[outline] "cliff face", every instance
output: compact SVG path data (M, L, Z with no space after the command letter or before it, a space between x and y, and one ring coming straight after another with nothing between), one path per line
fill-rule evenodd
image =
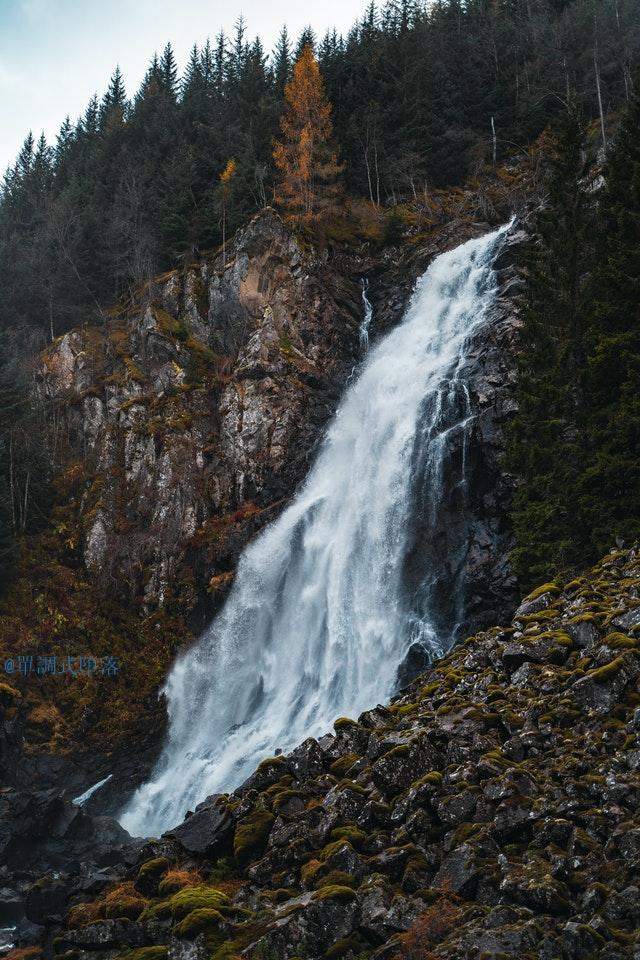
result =
M307 472L315 448L360 356L359 327L363 317L362 277L367 276L374 310L370 333L372 342L401 320L416 279L437 254L490 230L492 225L459 217L404 245L377 253L322 251L294 237L273 211L265 211L235 237L226 254L157 278L127 304L112 312L104 326L76 329L55 342L43 355L38 386L52 408L52 444L62 452L65 479L71 477L63 515L56 520L65 562L83 575L79 591L99 608L116 597L119 609L104 608L107 625L126 614L119 650L130 683L145 693L119 701L100 687L72 713L71 733L57 739L92 736L92 780L116 772L110 791L114 805L148 771L163 731L163 709L154 694L178 647L205 626L227 593L242 547L266 523L275 518ZM499 263L499 295L487 325L477 333L463 374L468 384L471 431L464 441L458 432L449 438L436 528L427 525L418 483L405 580L409 592L418 596L425 579L435 580L435 606L430 611L443 637L461 637L468 630L507 616L514 605L515 585L507 563L511 540L506 517L514 482L503 474L504 429L512 408L519 320L513 299L518 280L514 259L523 232L510 233ZM119 754L104 762L105 746L133 733L146 760L134 771ZM76 617L77 631L52 629L56 643L80 635L92 607ZM403 676L408 679L424 665L424 658L411 652ZM126 787L119 783L117 766L127 767ZM466 477L463 487L457 482L463 463Z
M97 591L117 593L146 612L167 604L187 613L195 629L201 629L230 585L239 553L247 539L275 515L307 472L313 450L359 356L358 328L362 319L361 276L368 275L374 311L372 339L400 320L415 281L435 255L491 228L487 225L456 221L395 258L335 258L304 248L270 210L253 221L228 248L226 270L221 257L159 278L100 329L72 330L44 354L39 387L58 412L57 430L65 426L83 475L77 505L78 549ZM487 326L479 332L464 375L469 384L473 430L463 452L459 436L451 437L447 470L458 474L463 456L468 475L463 497L446 475L437 531L423 526L421 504L416 502L414 544L405 570L409 590L418 591L422 579L436 569L442 603L435 613L443 633L463 634L466 629L507 614L515 596L507 559L511 541L505 518L513 483L501 473L505 423L511 411L518 323L512 299L517 279L512 259L523 234L511 234L500 263L500 295ZM464 596L464 620L451 603Z
M323 259L303 249L271 211L254 220L228 248L226 270L221 257L158 279L101 330L73 330L44 354L40 388L61 412L88 473L79 508L83 560L99 591L118 590L150 609L179 595L182 606L193 606L208 586L214 593L230 581L241 542L265 521L305 474L314 442L334 408L341 386L357 355L360 294L354 282L329 269Z
M638 956L640 896L636 882L640 858L639 785L640 551L614 549L593 571L563 586L544 584L522 602L510 624L470 637L387 705L335 722L335 734L307 740L289 755L267 759L235 793L209 797L185 821L162 837L127 853L108 878L93 876L102 893L92 898L75 877L43 881L26 912L48 927L44 941L61 955L100 960L128 947L135 958L306 958L353 957L387 960L435 957L469 960L509 957L621 960ZM59 917L72 905L65 923Z

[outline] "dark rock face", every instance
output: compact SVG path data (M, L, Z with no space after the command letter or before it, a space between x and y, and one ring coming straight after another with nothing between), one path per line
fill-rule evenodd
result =
M181 825L113 868L120 885L95 896L98 888L58 881L28 894L29 915L46 923L43 942L79 947L84 960L109 959L117 944L144 947L165 945L176 960L199 960L206 955L318 960L349 955L378 960L424 955L458 960L526 956L564 960L636 958L639 946L640 788L635 759L640 716L637 625L611 633L611 625L636 609L640 576L640 548L613 551L586 576L549 593L537 613L523 613L538 597L530 596L510 625L477 634L429 669L389 705L365 712L357 722L342 718L332 735L307 740L291 754L265 763L234 794L211 797ZM112 918L116 894L126 898L129 887L146 892L126 920ZM64 904L90 901L71 927L61 920ZM587 651L568 628L588 621L594 628ZM397 935L409 930L424 953L406 953ZM616 701L606 714L594 686L605 687ZM202 903L214 900L218 906L207 914L211 926L202 933ZM177 867L185 887L171 895ZM536 654L521 661L529 645Z
M165 835L170 839L175 839L187 852L195 854L206 854L222 844L233 835L233 823L231 818L224 807L215 803L215 798L211 798L199 805L193 813L181 824Z
M517 586L507 559L513 542L507 518L515 481L504 474L505 426L515 409L516 362L520 321L512 299L520 283L513 261L526 235L523 230L512 230L497 262L499 294L485 325L475 333L464 367L459 372L460 379L467 384L468 394L460 395L461 413L469 417L469 432L453 431L448 436L441 497L433 526L430 492L420 487L420 468L418 463L412 546L406 565L406 579L409 595L422 596L428 583L437 634L446 642L458 641L472 630L506 618L513 609Z
M399 259L345 257L328 261L326 255L303 249L273 211L265 211L235 237L225 271L219 258L157 280L132 307L97 339L85 331L72 331L45 352L39 389L65 408L70 427L82 449L89 475L80 515L85 563L99 589L117 589L148 608L167 603L177 589L197 628L202 628L228 588L239 555L246 541L275 516L306 474L317 443L359 356L358 328L362 318L361 275L368 273L374 310L372 340L400 320L415 281L436 254L491 229L490 224L451 223ZM426 578L432 578L438 601L431 613L444 640L459 637L468 629L507 615L516 595L506 556L512 544L505 519L513 482L501 470L505 423L512 411L518 320L512 301L519 281L513 262L525 232L513 229L498 260L500 294L485 328L476 334L462 376L468 383L473 424L470 437L452 436L443 478L445 494L434 530L421 499L418 463L412 546L406 565L407 592L420 597ZM404 680L425 664L418 659L405 670ZM464 459L467 480L462 487L458 481Z
M201 604L210 586L214 599L230 585L236 560L246 540L274 516L307 472L310 455L325 422L332 415L344 381L357 359L361 305L358 285L330 269L321 255L305 251L273 211L265 211L240 232L229 247L225 270L221 257L159 279L103 332L71 331L44 353L40 385L41 392L66 409L69 425L82 449L89 476L81 510L84 561L99 590L117 589L149 608L165 604L179 583L183 605L196 607L205 619L212 611Z

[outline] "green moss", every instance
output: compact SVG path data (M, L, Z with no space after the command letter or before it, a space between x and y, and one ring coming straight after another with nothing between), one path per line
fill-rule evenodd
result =
M256 810L239 822L236 828L233 845L235 857L239 864L244 865L252 859L260 856L264 850L274 819L273 814L263 810Z
M358 726L357 722L350 718L346 717L340 717L335 720L334 725L334 729L336 732L353 727Z
M363 943L358 937L348 937L336 941L325 953L325 960L336 960L343 957L358 955L362 954Z
M605 636L602 642L603 645L613 649L636 649L638 646L638 638L635 639L619 632L614 632Z
M138 878L158 878L167 871L170 865L169 860L165 857L158 857L147 861L142 864L138 872Z
M407 757L410 752L410 746L407 744L401 744L394 747L383 755L380 759L388 759L394 757Z
M222 923L224 919L221 913L215 908L198 908L188 913L186 917L175 926L174 933L177 937L187 939L193 939L204 931L217 928Z
M546 593L551 593L555 595L560 594L560 588L554 583L546 583L533 590L530 594L527 595L524 602L530 602L537 599Z
M228 897L220 891L210 887L199 886L186 888L179 891L171 897L168 904L170 913L177 919L185 917L194 910L207 908L217 910L228 906L230 901Z
M351 845L348 840L342 839L338 839L326 845L318 855L319 859L322 861L328 860L329 858L346 844Z
M125 951L119 954L118 960L166 960L168 953L168 947L163 945L161 946L147 946Z
M277 755L279 756L268 757L261 761L258 766L258 770L263 771L270 768L278 766L279 767L284 766L286 762L286 758L281 755Z
M332 829L330 835L333 840L348 840L354 847L358 848L363 844L366 839L366 833L354 825L344 825Z
M148 901L140 897L132 895L122 895L121 897L115 898L106 902L104 910L105 919L123 919L137 920L145 909L147 905Z
M587 675L589 677L597 682L605 682L609 679L617 675L624 665L624 661L622 657L618 657L604 666L590 670Z
M357 881L353 876L343 871L337 870L333 870L326 873L322 873L314 884L315 888L319 889L326 886L340 886L357 887Z
M415 781L412 785L412 789L417 789L428 784L430 785L437 786L441 784L443 779L443 774L439 771L430 771Z
M329 768L332 773L339 775L344 775L359 758L358 754L350 753L339 758L332 763Z
M356 894L351 887L340 885L328 885L317 890L314 895L314 899L322 901L329 900L333 900L344 903L351 902L357 899Z

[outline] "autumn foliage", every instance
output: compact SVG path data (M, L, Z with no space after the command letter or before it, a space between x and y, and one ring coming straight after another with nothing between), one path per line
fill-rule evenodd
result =
M431 951L437 945L443 942L446 938L456 927L460 920L461 910L458 904L458 898L444 889L441 896L421 914L411 928L399 936L399 950L392 960L430 960L434 955Z
M335 202L340 192L339 178L343 168L338 161L337 149L332 143L331 105L325 95L322 77L311 47L306 45L294 67L292 78L285 86L286 105L280 123L283 139L274 141L274 162L281 176L274 195L276 202L287 208L289 212L302 218L309 219L325 210Z

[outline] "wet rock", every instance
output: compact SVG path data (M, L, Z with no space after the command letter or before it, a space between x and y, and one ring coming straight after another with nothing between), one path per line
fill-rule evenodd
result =
M268 933L259 941L264 950L273 950L276 956L284 958L291 958L296 955L309 956L320 956L334 943L349 936L357 928L359 909L356 902L342 903L330 900L318 901L312 899L304 909L296 910L276 922L273 930Z
M569 636L563 633L545 633L538 636L528 638L520 642L509 643L505 647L503 653L503 661L508 669L516 669L525 662L540 663L546 662L559 664L565 661L569 652L571 644Z
M454 893L466 896L471 896L478 879L478 870L475 863L475 852L469 844L463 844L447 855L435 877L435 886L444 889L449 889Z
M635 679L640 673L640 658L637 654L628 651L602 667L592 670L573 684L572 692L576 700L583 710L589 710L601 715L609 714L613 708L619 701L623 692L630 681Z
M627 887L618 893L613 893L607 900L603 908L604 916L615 923L631 923L635 925L640 919L640 891L638 887L634 885Z
M514 620L516 621L523 617L538 613L549 608L551 604L555 599L555 594L552 592L546 592L530 600L525 600L516 610L513 616Z
M589 925L569 922L562 929L562 935L563 955L572 960L582 960L586 957L593 956L605 943L605 938Z
M223 845L232 837L235 825L234 821L225 808L217 803L215 796L208 799L197 807L195 812L186 818L183 823L164 834L167 838L177 841L183 849L190 853L197 854L212 855L216 848Z

